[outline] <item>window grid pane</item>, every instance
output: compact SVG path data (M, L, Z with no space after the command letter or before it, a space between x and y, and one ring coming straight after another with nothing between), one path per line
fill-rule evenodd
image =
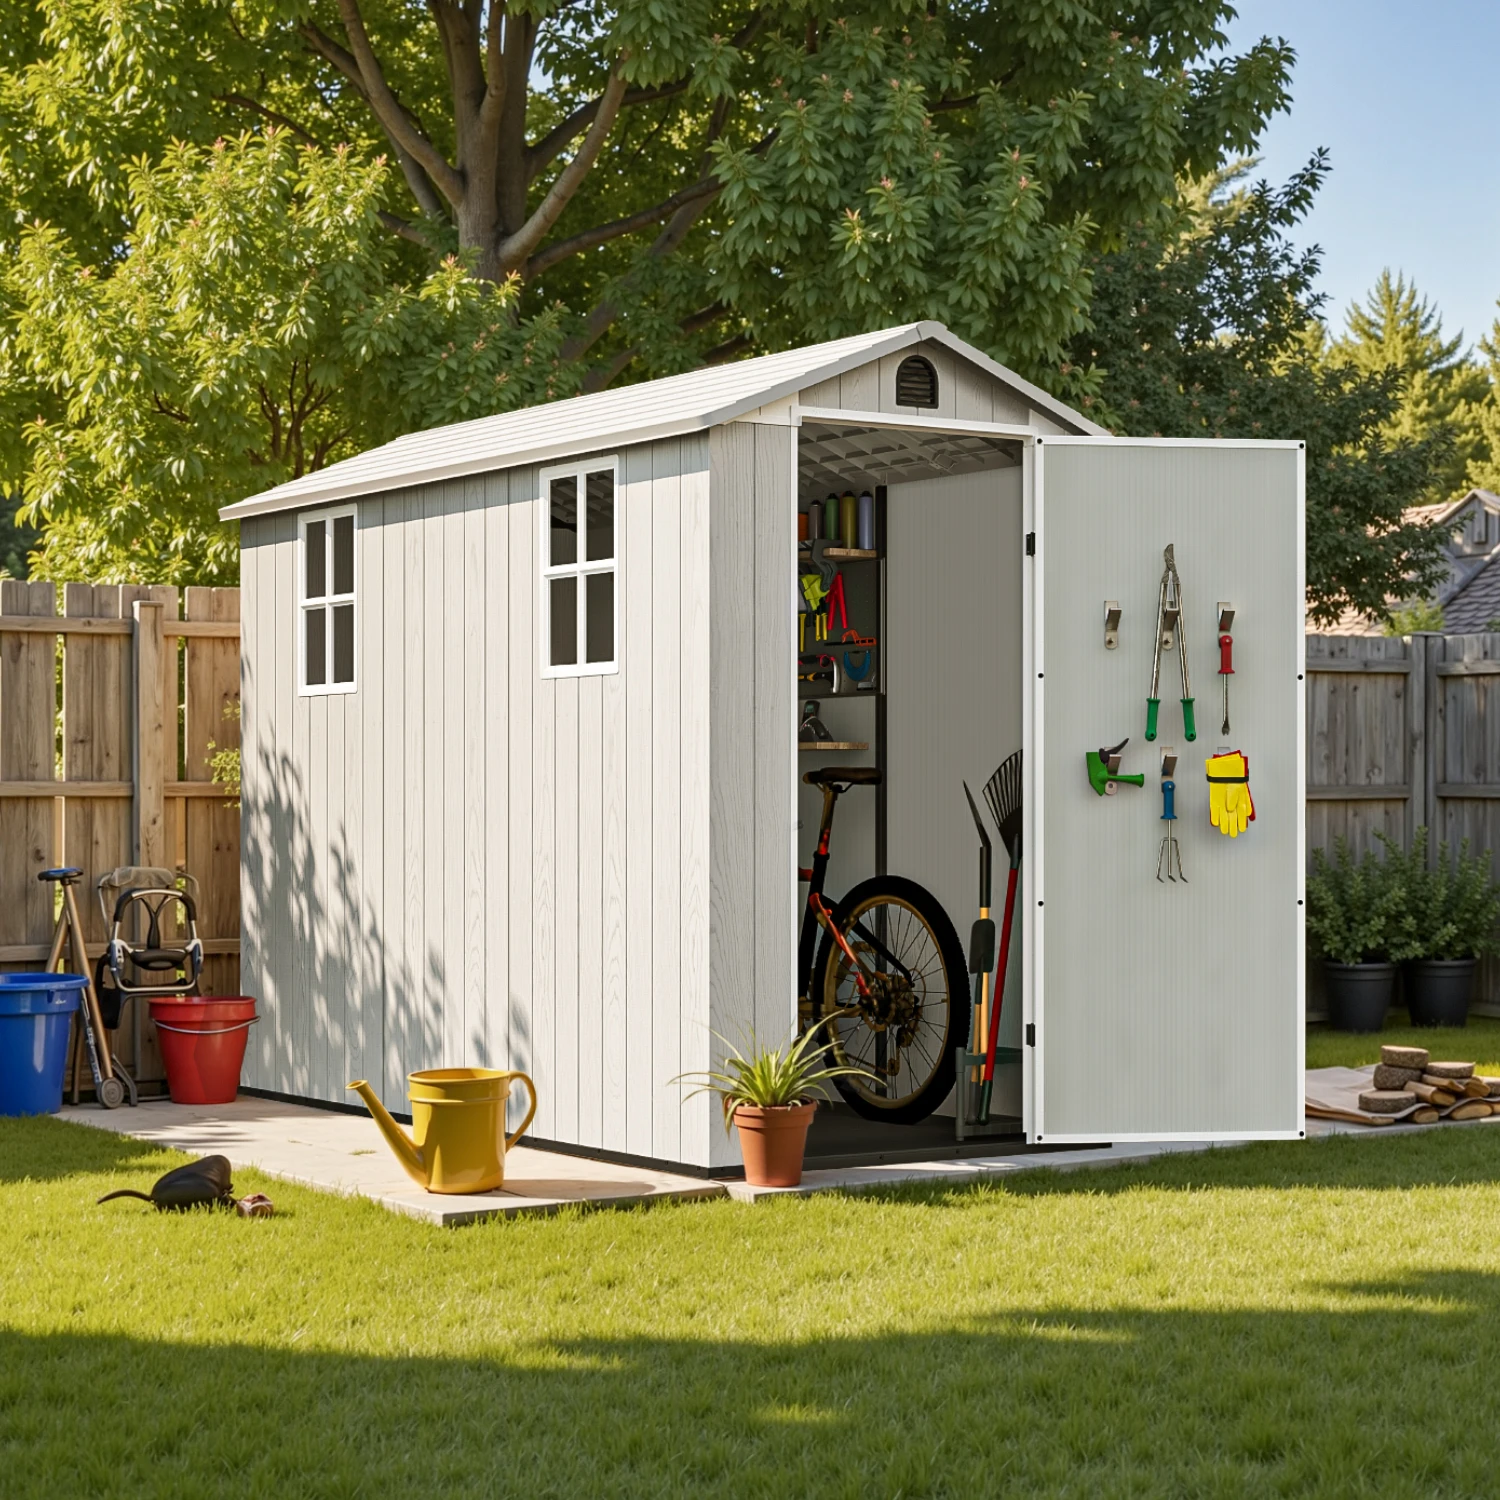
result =
M585 622L586 660L591 663L611 662L614 658L614 576L613 571L586 575L586 618Z
M576 576L551 579L549 587L550 633L550 665L555 666L572 666L578 663L578 580Z
M348 595L354 593L354 518L351 514L334 518L333 528L333 594Z
M306 685L311 686L322 686L326 684L326 636L327 611L321 606L304 610L305 632L305 655Z
M587 516L586 557L588 561L608 560L614 556L614 473L610 471L588 473L586 480L586 512Z
M578 482L575 475L552 478L549 488L550 523L548 565L552 567L575 564L578 560Z
M333 643L332 657L333 667L333 683L341 685L353 684L354 677L354 607L351 603L332 607L333 625L332 631Z
M326 594L326 523L321 520L307 522L305 533L305 586L304 597L309 600L323 598Z

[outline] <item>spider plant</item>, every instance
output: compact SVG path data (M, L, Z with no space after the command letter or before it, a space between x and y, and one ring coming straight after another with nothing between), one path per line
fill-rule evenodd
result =
M713 1033L726 1050L721 1069L682 1075L672 1081L697 1084L686 1097L708 1092L719 1094L727 1132L732 1125L735 1111L742 1105L760 1108L790 1107L826 1095L825 1084L836 1077L855 1075L874 1077L864 1069L849 1065L826 1065L825 1042L818 1034L826 1022L820 1022L799 1036L794 1035L777 1048L758 1047L752 1034L744 1051L717 1032Z

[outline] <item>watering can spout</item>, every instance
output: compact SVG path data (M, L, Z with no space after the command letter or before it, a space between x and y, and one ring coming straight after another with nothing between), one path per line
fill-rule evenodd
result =
M430 1174L421 1154L411 1139L385 1108L367 1081L361 1080L350 1083L347 1087L359 1093L392 1150L408 1174L422 1187L428 1187Z

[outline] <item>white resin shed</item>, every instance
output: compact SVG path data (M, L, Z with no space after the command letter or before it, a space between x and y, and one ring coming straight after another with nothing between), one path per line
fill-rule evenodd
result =
M997 1104L1033 1142L1291 1137L1303 1131L1303 500L1300 444L1116 439L933 323L920 323L411 435L227 508L242 527L243 987L262 1004L243 1072L253 1090L339 1103L351 1078L368 1078L392 1110L405 1112L407 1072L467 1064L526 1069L537 1082L536 1140L706 1170L738 1163L713 1103L672 1080L709 1065L714 1033L782 1040L796 1021L798 927L822 796L800 778L816 764L879 767L879 787L856 786L840 799L828 888L833 897L876 872L908 876L935 894L963 940L976 916L977 840L966 800L1013 750L1024 750L1024 860L1000 1041L1021 1057L997 1074ZM846 494L871 496L875 512L838 569L853 634L879 642L829 682L806 684L799 612L800 516ZM1233 608L1232 745L1248 758L1256 820L1235 840L1210 827L1205 759L1220 748L1222 604ZM1199 736L1185 741L1176 655L1162 653L1160 739L1143 738L1164 550L1178 563ZM1186 883L1155 879L1163 822L1160 751L1175 750L1176 814ZM1118 770L1146 781L1097 796L1085 759L1129 736ZM800 710L810 696L839 746L798 745ZM1105 646L1106 604L1119 610L1116 645ZM996 837L998 907L1006 858Z

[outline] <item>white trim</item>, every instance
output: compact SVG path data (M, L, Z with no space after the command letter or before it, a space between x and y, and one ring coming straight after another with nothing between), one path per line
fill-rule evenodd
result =
M1153 1132L1112 1134L1104 1138L1098 1133L1046 1134L1044 1145L1115 1145L1158 1142L1195 1142L1235 1144L1256 1141L1277 1141L1302 1139L1303 1130L1265 1130L1260 1131L1206 1132Z
M999 423L848 409L795 405L791 408L793 425L810 422L870 428L893 428L962 436L990 436L1028 440L1037 436L1037 430L1027 425Z
M1046 434L1046 442L1059 445L1090 445L1099 443L1102 439L1115 446L1140 446L1173 448L1254 449L1274 449L1291 450L1304 448L1304 444L1297 440L1192 438L1114 436L1107 434L1094 436L1058 435ZM1207 1139L1207 1137L1186 1137L1190 1139Z
M621 524L621 499L618 455L607 455L596 458L585 458L539 471L539 548L540 570L539 609L540 671L543 679L576 678L617 674L620 669L620 602L619 547ZM612 658L606 662L579 661L570 665L553 665L550 661L550 582L559 579L577 579L577 649L580 659L587 653L585 579L606 574L612 576ZM579 527L577 549L579 556L575 563L552 565L550 557L550 484L553 479L571 477L577 481ZM587 476L605 472L611 473L613 490L612 549L609 559L586 560L586 498Z
M1023 668L1026 678L1022 692L1023 793L1022 930L1022 1038L1023 1130L1028 1144L1037 1141L1044 1118L1042 1111L1044 1072L1041 1059L1045 1039L1044 1012L1044 853L1041 835L1043 799L1045 792L1044 759L1044 577L1041 565L1044 555L1044 440L1040 439L1023 449ZM1034 557L1025 556L1024 538L1027 531L1035 534ZM1026 1026L1034 1026L1035 1045L1026 1046ZM1030 461L1030 485L1024 482L1028 457Z
M800 775L798 733L802 699L797 674L799 662L795 618L799 602L799 549L797 544L800 482L799 459L800 434L794 421L790 433L788 541L788 607L792 610L794 622L789 638L789 658L786 668L794 685L791 710L786 727L788 766L790 784L789 817L790 967L787 983L790 1014L788 1020L789 1034L795 1035L799 1028L799 964L800 928L804 907L800 877Z
M1297 1004L1296 1032L1297 1040L1297 1078L1303 1079L1306 1068L1306 941L1305 937L1307 852L1306 847L1306 633L1297 630L1294 658L1298 686L1295 727L1296 805L1303 813L1297 824L1295 977ZM1305 599L1306 543L1305 443L1297 443L1296 587L1298 599ZM1306 1112L1301 1117L1299 1135L1306 1136Z
M297 694L301 697L330 696L357 692L361 606L359 602L359 522L357 506L347 505L308 512L299 516L296 561L297 577L296 646ZM313 608L323 608L327 622L325 637L325 676L331 679L333 672L333 644L332 613L335 606L348 604L354 611L354 678L348 682L309 684L306 679L306 618ZM354 534L352 564L354 575L352 591L344 594L326 593L313 601L306 595L306 534L309 523L320 522L326 526L325 583L331 586L334 566L333 522L345 516L352 518Z

